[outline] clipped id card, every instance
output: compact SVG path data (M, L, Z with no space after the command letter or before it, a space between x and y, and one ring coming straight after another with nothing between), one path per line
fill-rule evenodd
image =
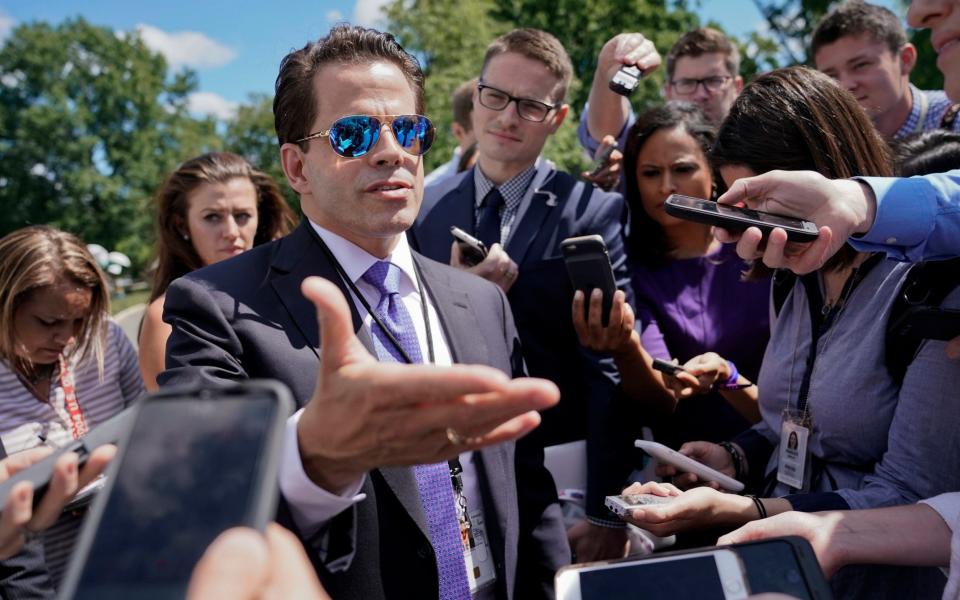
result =
M802 415L792 409L786 409L783 414L781 429L777 475L778 481L798 490L804 490L807 483L809 459L808 444L811 429L809 415Z

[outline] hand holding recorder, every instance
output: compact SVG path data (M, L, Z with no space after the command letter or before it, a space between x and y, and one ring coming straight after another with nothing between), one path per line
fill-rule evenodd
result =
M451 227L451 234L455 237L451 250L451 266L465 270L496 284L506 293L517 280L519 273L519 268L499 243L494 243L488 248L479 240L456 227Z

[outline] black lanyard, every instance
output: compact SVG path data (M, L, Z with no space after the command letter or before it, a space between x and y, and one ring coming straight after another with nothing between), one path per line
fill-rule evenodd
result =
M318 242L339 275L359 301L375 323L380 327L389 340L400 353L405 362L409 364L414 364L413 360L386 325L373 310L361 292L356 286L334 254L315 229L310 227ZM429 364L435 363L435 356L428 310L422 281L418 270L414 264L414 274L416 279L427 341Z
M326 255L333 265L338 274L361 303L366 311L386 335L390 341L400 353L406 363L413 364L415 363L392 333L372 309L364 296L356 286L332 251L311 224L310 229ZM414 263L414 272L420 297L421 308L427 341L429 364L435 364L435 355L426 297L419 271ZM463 470L458 456L448 461L451 478L455 493L462 497L462 481L460 476Z

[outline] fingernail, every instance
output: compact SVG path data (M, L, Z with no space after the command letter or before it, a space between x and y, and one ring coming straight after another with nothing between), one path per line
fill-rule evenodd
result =
M31 495L31 489L27 488L21 489L18 495L19 501L24 502L29 502Z

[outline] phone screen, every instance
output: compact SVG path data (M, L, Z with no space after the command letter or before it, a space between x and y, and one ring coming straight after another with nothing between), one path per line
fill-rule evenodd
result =
M702 600L725 600L726 596L713 555L663 561L642 561L616 568L585 570L580 573L580 592L582 600L633 600L639 598L647 600L672 600L695 597Z
M184 597L191 572L208 545L224 530L237 525L252 525L255 493L263 482L257 481L263 448L279 406L275 399L265 395L235 398L216 398L146 402L140 411L116 472L115 479L81 575L75 598Z
M752 593L783 593L801 600L811 600L812 598L794 550L788 542L774 540L767 542L737 546L736 550L744 564Z
M712 203L712 207L716 208L717 212L722 215L737 217L744 217L769 224L774 226L804 229L802 220L785 216L768 213L763 213L752 209L721 204L716 203Z

